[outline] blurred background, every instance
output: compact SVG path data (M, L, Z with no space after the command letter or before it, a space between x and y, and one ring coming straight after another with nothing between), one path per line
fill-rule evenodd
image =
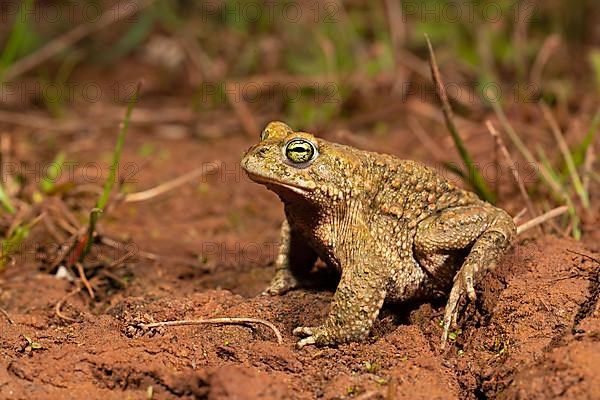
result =
M432 90L424 33L430 35L443 75L460 116L476 121L491 110L491 100L510 107L517 104L523 113L542 98L555 107L562 117L587 107L599 90L600 48L599 6L593 1L437 1L280 1L122 1L2 1L0 69L3 83L1 102L3 110L27 111L54 121L48 132L82 121L91 114L111 119L116 118L102 112L129 99L138 80L143 80L142 104L160 105L164 119L181 120L181 132L200 138L216 137L260 129L265 121L276 117L306 129L328 129L334 126L371 127L373 132L383 134L387 126L403 121L418 101L430 102ZM172 115L187 109L186 115ZM7 115L2 122L11 123Z

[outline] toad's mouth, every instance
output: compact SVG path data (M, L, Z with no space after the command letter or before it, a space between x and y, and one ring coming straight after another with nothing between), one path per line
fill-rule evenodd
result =
M250 179L257 183L265 185L269 189L277 193L280 188L286 189L299 194L306 194L313 191L314 188L286 182L283 182L279 180L261 175L255 174L247 170L245 171Z

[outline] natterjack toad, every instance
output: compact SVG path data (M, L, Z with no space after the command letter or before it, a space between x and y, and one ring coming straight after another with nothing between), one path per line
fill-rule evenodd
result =
M281 227L281 245L276 262L276 275L265 292L269 294L280 294L299 286L298 271L310 270L318 257L341 272L341 279L335 293L327 320L319 327L297 327L293 333L305 337L297 343L298 348L309 344L328 345L360 340L367 336L385 300L398 301L428 298L451 288L445 312L443 339L444 344L450 327L456 324L459 303L464 296L475 299L474 282L495 265L516 236L516 227L508 213L481 200L474 194L456 187L433 170L414 161L402 160L392 156L364 151L319 139L308 133L294 131L283 122L271 122L262 132L259 143L249 149L240 163L251 179L278 194L285 206L286 219Z

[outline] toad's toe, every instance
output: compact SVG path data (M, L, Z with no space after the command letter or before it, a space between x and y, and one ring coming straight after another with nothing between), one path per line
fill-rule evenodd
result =
M310 336L314 334L315 328L309 327L297 327L293 330L293 334L297 336Z

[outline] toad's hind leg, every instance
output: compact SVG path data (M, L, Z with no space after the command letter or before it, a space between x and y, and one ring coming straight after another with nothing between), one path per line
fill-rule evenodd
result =
M282 224L280 236L280 245L278 255L276 259L276 273L268 287L264 290L263 294L279 295L296 288L300 286L302 278L311 270L317 258L317 254L308 245L305 239L290 228L289 224L286 219Z
M453 284L445 310L444 321L444 330L442 338L442 346L445 344L450 327L456 324L458 313L458 306L463 297L467 294L470 300L475 300L474 280L479 278L486 272L494 267L497 261L505 252L512 242L516 235L516 229L511 217L504 211L486 204L482 204L449 208L422 221L418 226L415 241L415 254L418 261L423 263L425 268L433 268L433 274L442 273L445 271L436 271L435 267L441 267L446 256L453 251L467 250L468 252L458 272L454 275Z

